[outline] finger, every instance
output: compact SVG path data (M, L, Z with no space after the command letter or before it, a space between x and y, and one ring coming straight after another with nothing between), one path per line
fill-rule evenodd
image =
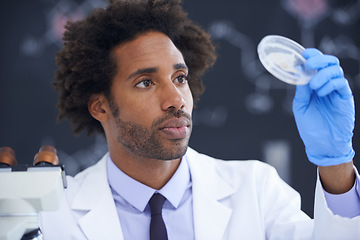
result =
M309 103L311 96L311 89L310 89L308 84L306 85L298 85L296 86L296 90L294 100L295 101L299 103L301 103L301 105L307 105Z
M338 92L341 97L345 97L352 96L352 93L347 80L344 78L337 78L331 80L316 92L319 97L323 97L326 96L335 91Z
M340 65L339 59L334 56L330 55L317 55L312 57L311 57L306 60L305 65L308 68L312 70L316 70L320 69L333 65Z
M325 68L318 71L315 75L310 81L310 85L309 83L311 89L316 90L320 89L324 85L332 79L336 78L340 78L344 76L344 73L341 67L339 66L332 66Z
M306 59L310 58L311 57L319 55L323 55L323 53L317 49L313 48L307 48L302 54L302 56Z
M311 89L310 89L308 84L306 85L297 85L296 88L295 96L293 102L292 109L293 107L293 112L295 115L298 114L302 114L307 111L310 102L311 96Z

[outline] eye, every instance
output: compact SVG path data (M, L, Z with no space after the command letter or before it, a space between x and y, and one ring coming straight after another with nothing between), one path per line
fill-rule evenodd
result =
M151 79L144 79L142 80L135 85L136 87L141 88L147 88L154 84Z
M185 75L178 75L180 76L176 77L174 81L176 81L181 84L183 84L187 83L188 79L189 78Z

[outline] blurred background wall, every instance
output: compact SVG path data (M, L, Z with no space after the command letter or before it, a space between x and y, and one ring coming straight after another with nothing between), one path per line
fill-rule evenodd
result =
M281 176L303 196L303 209L312 217L313 195L317 168L307 161L303 145L299 137L291 111L292 100L295 88L276 79L266 72L258 60L256 49L258 43L265 36L271 34L281 35L291 38L306 47L317 47L325 53L338 56L353 90L357 107L359 105L360 69L360 0L280 0L276 1L260 0L245 1L225 0L184 0L184 7L190 17L210 33L217 47L218 59L216 65L203 76L207 89L194 113L194 127L190 145L197 150L222 159L259 159L269 163L277 168ZM86 137L85 132L75 137L67 120L57 124L57 112L56 108L57 94L52 88L51 83L56 69L55 54L62 46L61 35L66 21L79 19L89 13L93 8L106 6L106 0L12 0L0 2L0 25L0 146L9 146L15 149L18 161L30 164L41 145L50 144L57 148L60 161L65 164L67 173L72 175L97 161L106 151L106 144L103 138L98 136ZM357 122L354 134L354 148L358 153L360 149L359 130L360 112L357 108ZM359 160L355 160L355 165L360 166Z

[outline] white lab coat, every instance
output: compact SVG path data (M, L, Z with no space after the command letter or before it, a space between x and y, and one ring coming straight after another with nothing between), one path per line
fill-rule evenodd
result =
M243 239L287 239L360 239L360 217L349 219L334 215L327 207L322 189L318 179L315 197L315 220L311 219L300 210L300 198L299 194L282 181L272 167L259 161L228 161L216 160L208 156L200 154L189 148L187 154L193 185L193 207L195 238L199 240ZM80 173L73 178L68 176L68 187L60 209L56 212L45 212L41 214L40 221L45 240L83 239L98 240L102 239L111 240L123 240L121 227L106 175L106 155L96 164Z

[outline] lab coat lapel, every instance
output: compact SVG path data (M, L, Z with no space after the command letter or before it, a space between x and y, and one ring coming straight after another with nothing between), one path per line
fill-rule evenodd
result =
M224 234L232 213L232 209L225 205L227 198L234 193L234 189L217 174L216 170L216 166L206 160L206 156L200 154L189 148L188 151L188 160L192 178L193 200L194 227L195 231L195 238L198 240L219 239L223 239Z
M79 224L87 239L92 240L105 239L109 240L113 239L122 240L123 236L117 213L116 207L112 195L107 179L106 168L106 160L107 154L93 167L97 168L91 177L86 177L81 187L72 204L72 209L84 214L79 220Z

